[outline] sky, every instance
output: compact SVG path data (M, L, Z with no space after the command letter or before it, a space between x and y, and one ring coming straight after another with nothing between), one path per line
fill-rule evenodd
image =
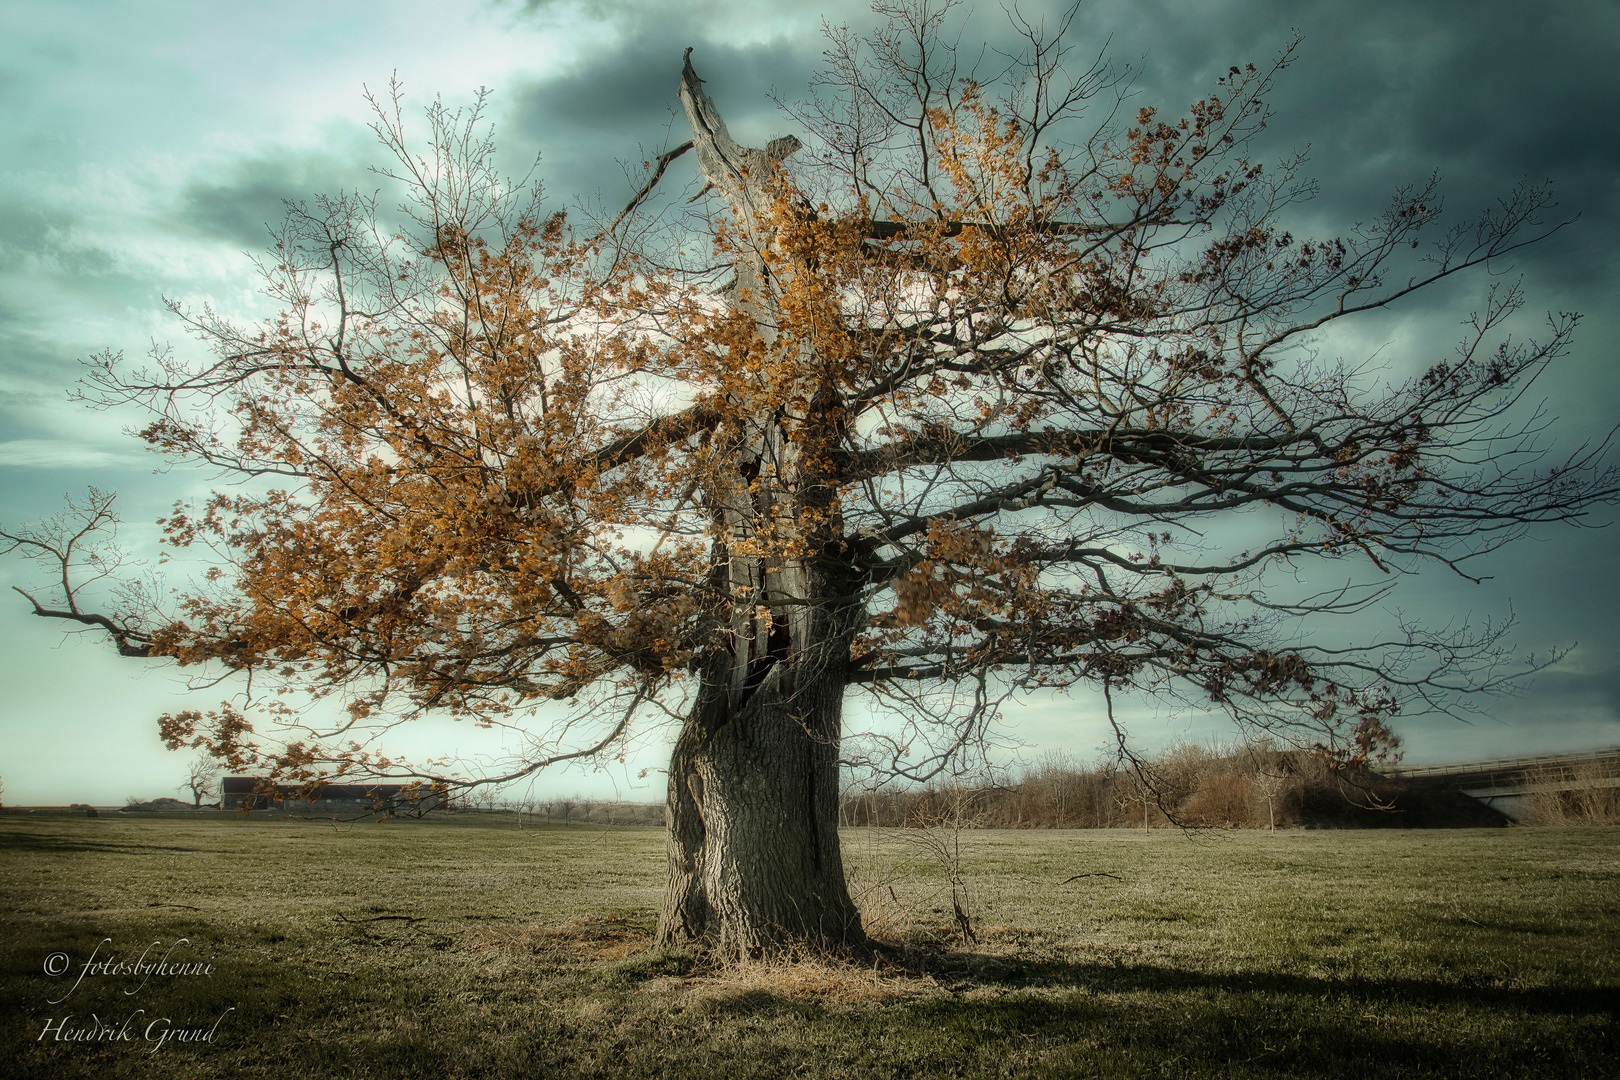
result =
M375 186L365 94L401 80L408 107L466 104L482 86L504 158L517 170L536 155L553 206L621 205L633 189L624 167L684 138L675 91L684 46L739 139L753 146L796 129L774 102L804 95L821 59L823 23L870 29L878 19L864 5L763 2L487 2L452 0L260 4L0 2L0 524L10 528L48 515L89 485L119 492L123 541L136 557L157 558L155 519L175 501L207 492L210 476L166 469L125 431L141 417L89 411L70 399L84 359L108 349L138 357L156 342L186 346L164 297L246 318L268 315L250 265L286 200ZM1563 229L1491 273L1524 284L1528 315L1577 310L1584 318L1574 347L1536 387L1559 448L1602 439L1620 417L1620 311L1620 6L1606 0L1554 2L1348 0L1342 2L1109 0L1083 4L1071 30L1078 57L1105 51L1131 74L1132 102L1179 114L1233 64L1266 63L1298 31L1298 61L1281 77L1259 158L1303 150L1322 190L1299 220L1320 234L1342 233L1378 212L1396 188L1442 174L1447 210L1466 218L1523 180L1555 182ZM1518 695L1481 702L1471 721L1422 717L1403 727L1409 764L1620 746L1620 569L1615 508L1597 508L1587 529L1549 528L1494 556L1477 586L1438 571L1409 577L1387 610L1431 621L1515 617L1514 644L1525 656L1569 652ZM155 721L163 711L215 705L221 692L192 694L172 668L119 658L102 641L35 617L11 586L38 586L35 566L0 558L0 799L9 804L115 803L176 793L188 759L161 747ZM1442 356L1493 279L1485 274L1420 296L1331 343L1349 359L1376 354L1397 366L1425 366ZM1056 749L1089 761L1108 741L1094 698L1080 693L1010 709L1007 728L1029 758ZM542 778L532 794L660 799L663 734L653 732L629 761ZM1144 747L1225 737L1219 720L1132 701L1126 710ZM450 721L425 721L410 738L418 748L475 756L492 749ZM995 44L1008 32L1000 5L983 4L964 27L964 45ZM690 183L695 166L688 157L672 167L671 183ZM1044 0L1018 5L1030 19L1057 11Z

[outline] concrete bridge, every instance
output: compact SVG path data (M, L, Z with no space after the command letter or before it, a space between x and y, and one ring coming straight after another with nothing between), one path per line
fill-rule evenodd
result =
M1531 812L1531 795L1540 792L1578 791L1620 787L1620 748L1575 754L1551 755L1412 767L1397 767L1386 772L1392 777L1447 787L1479 800L1514 820L1524 820Z

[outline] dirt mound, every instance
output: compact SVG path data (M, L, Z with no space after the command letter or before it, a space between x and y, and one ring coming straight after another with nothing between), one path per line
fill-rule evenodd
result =
M194 809L194 804L170 797L164 797L149 801L138 801L130 803L125 809L133 811L153 811L186 810Z

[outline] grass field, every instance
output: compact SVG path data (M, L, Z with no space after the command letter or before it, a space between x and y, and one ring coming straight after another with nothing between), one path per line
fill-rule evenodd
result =
M1556 1077L1620 1076L1620 829L1238 833L988 831L963 833L961 869L980 942L962 948L949 929L950 894L928 852L899 830L849 832L845 851L873 927L906 947L903 960L862 967L809 961L718 971L687 955L646 953L664 868L660 829L515 826L510 818L349 824L230 816L154 819L31 817L0 815L0 988L5 1014L0 1074L33 1077L280 1077L779 1076ZM118 974L150 948L146 960L211 965L211 974ZM84 972L90 959L115 961L112 973Z

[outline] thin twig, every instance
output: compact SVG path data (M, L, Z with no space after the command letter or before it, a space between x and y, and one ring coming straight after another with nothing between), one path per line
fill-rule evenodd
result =
M694 143L689 140L684 143L660 155L656 160L656 166L647 181L612 222L592 239L592 243L615 230L618 226L646 197L661 178L670 163L692 148Z

